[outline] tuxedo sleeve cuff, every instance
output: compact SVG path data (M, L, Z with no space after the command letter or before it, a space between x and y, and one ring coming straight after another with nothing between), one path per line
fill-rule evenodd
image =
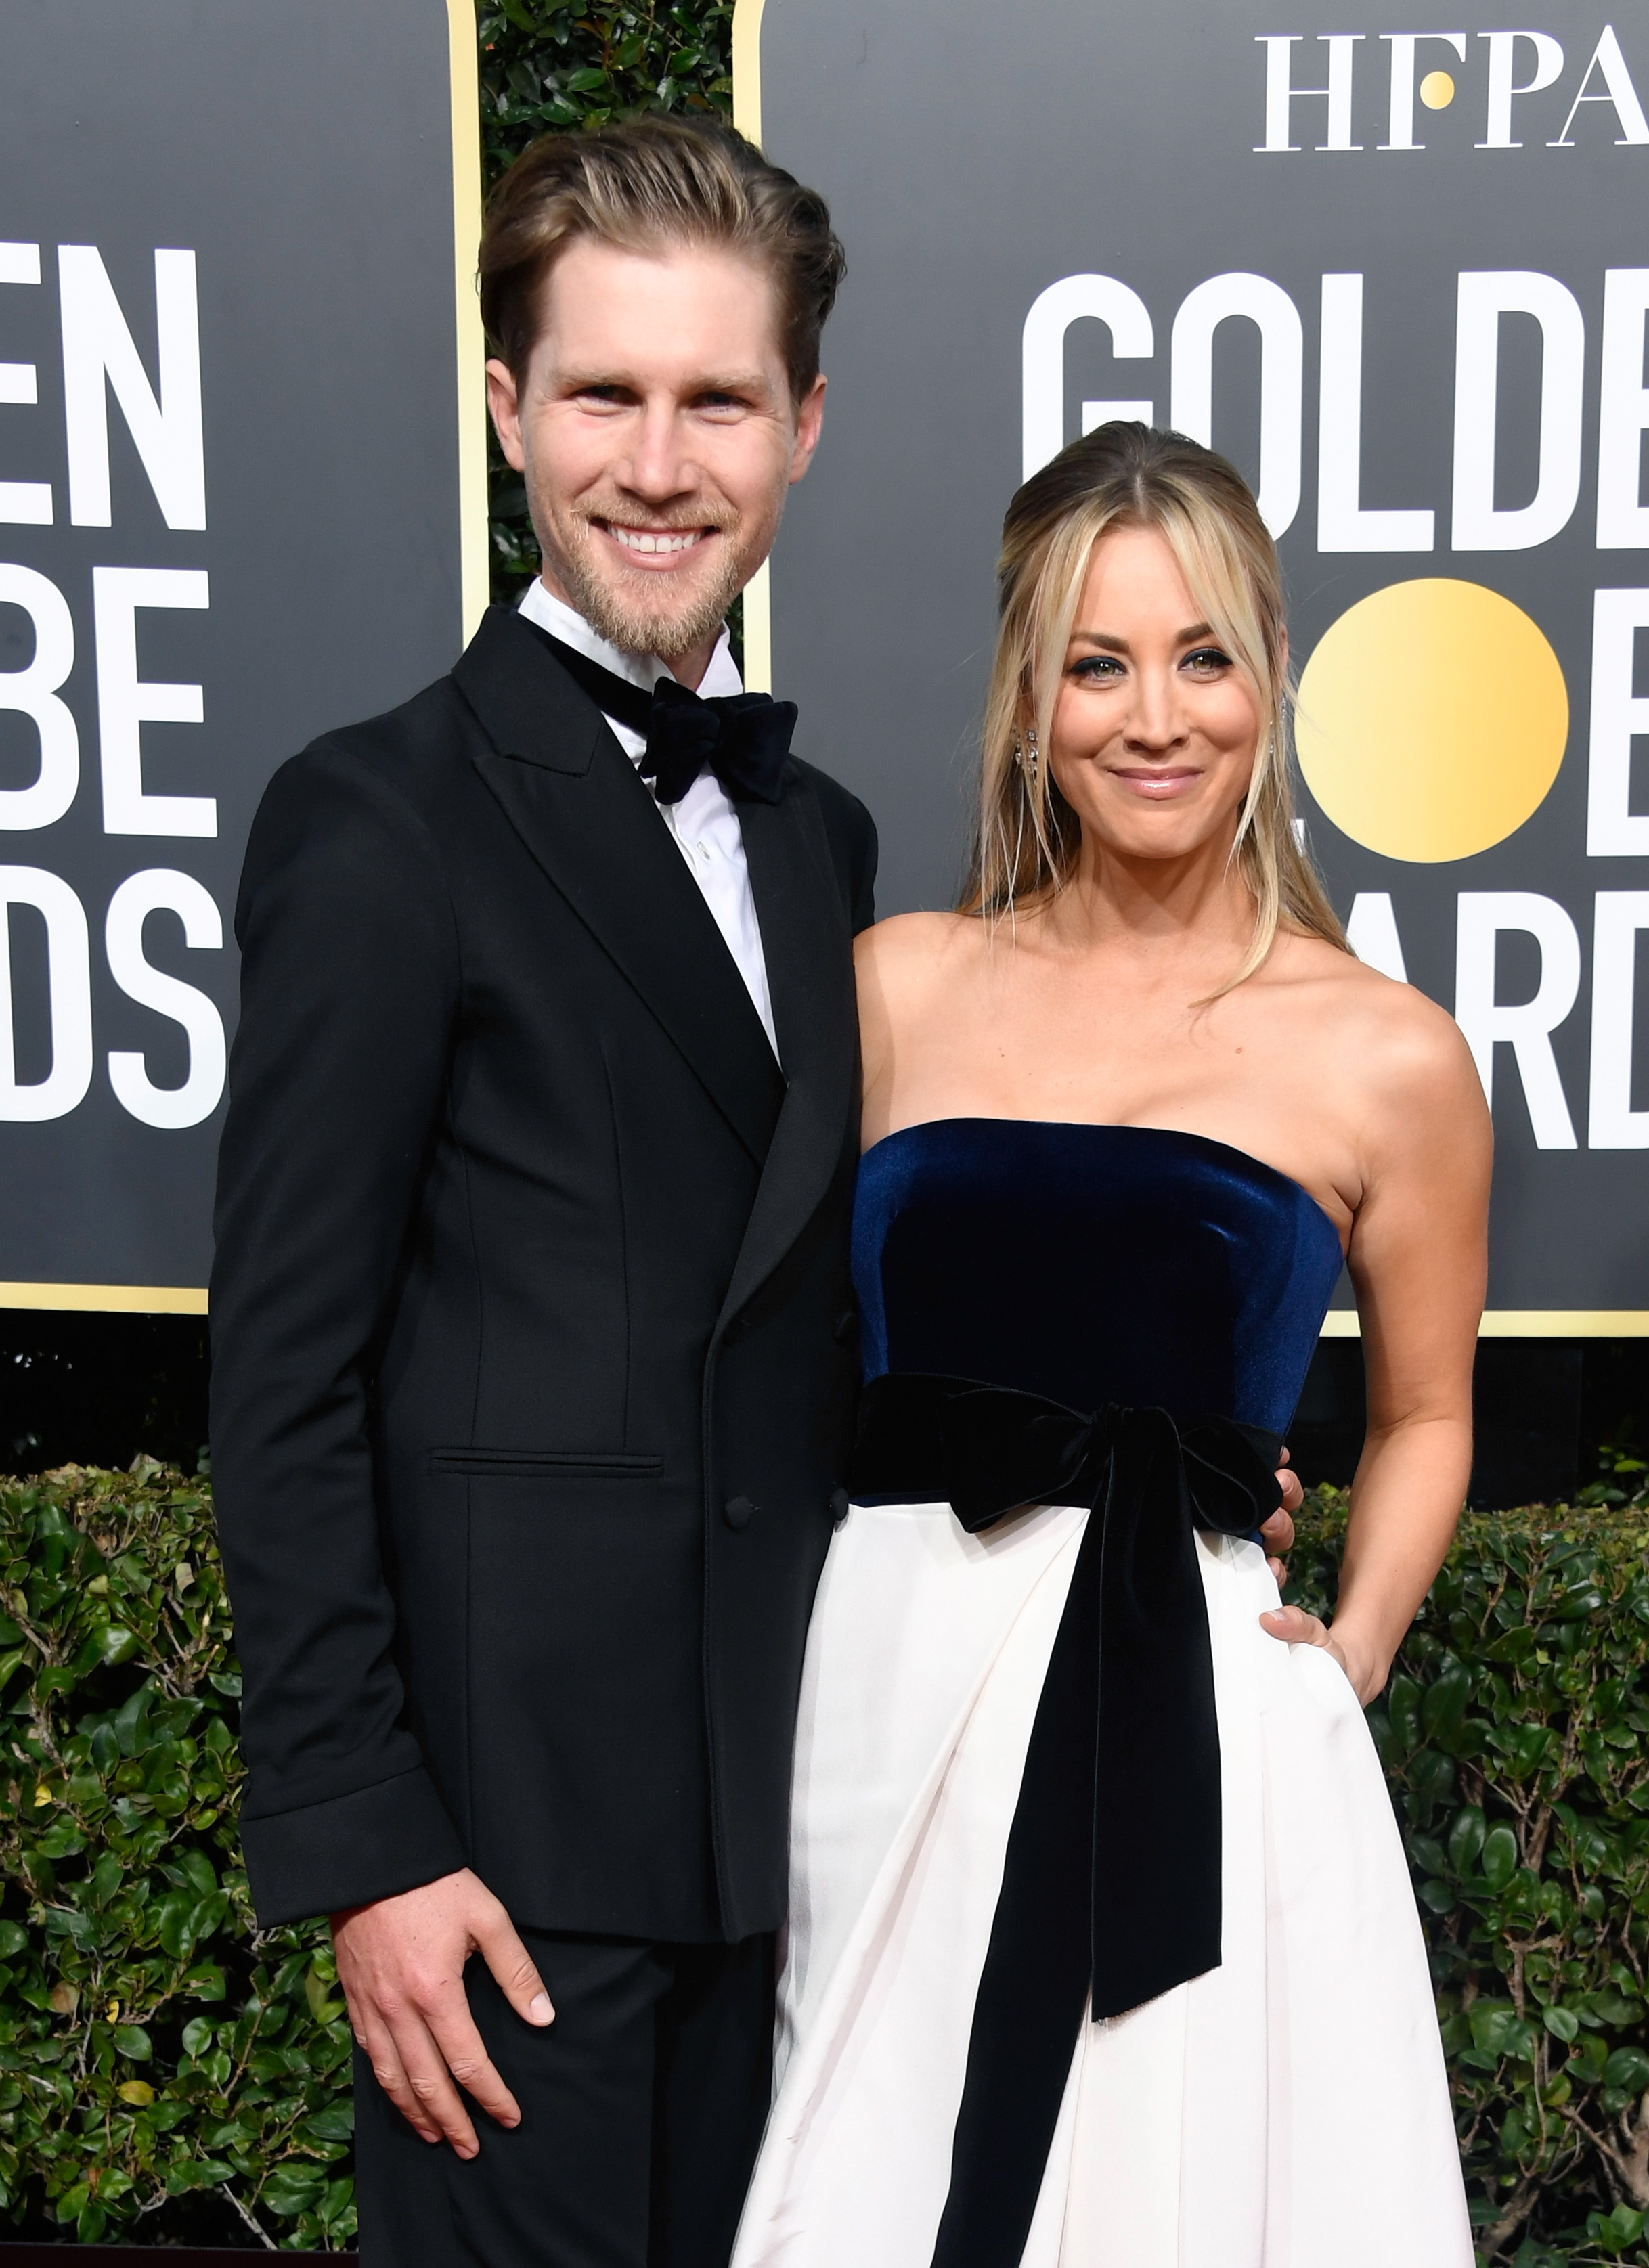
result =
M254 1906L261 1928L291 1923L390 1896L462 1868L469 1862L464 1846L427 1771L422 1766L352 1793L276 1814L240 1819L240 1833Z

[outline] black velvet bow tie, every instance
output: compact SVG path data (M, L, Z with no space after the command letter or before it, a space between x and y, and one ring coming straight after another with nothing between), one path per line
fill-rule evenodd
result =
M646 737L647 747L639 766L660 804L672 805L680 800L707 764L731 794L777 805L782 795L784 770L798 713L796 705L758 692L705 699L670 677L659 680L651 694L534 626L566 671L606 714Z

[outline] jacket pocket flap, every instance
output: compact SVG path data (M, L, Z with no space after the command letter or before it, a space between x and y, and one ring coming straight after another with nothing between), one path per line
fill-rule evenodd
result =
M664 1460L657 1455L589 1450L534 1450L472 1447L435 1447L429 1452L429 1469L433 1473L458 1474L474 1476L531 1477L562 1476L578 1477L621 1476L637 1477L661 1472Z

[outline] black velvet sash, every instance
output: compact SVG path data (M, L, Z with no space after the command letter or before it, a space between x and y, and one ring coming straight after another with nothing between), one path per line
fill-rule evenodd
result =
M947 2198L931 2268L1019 2268L1086 2005L1096 2021L1123 2013L1220 1963L1220 1764L1211 1648L1194 1530L1248 1535L1278 1506L1277 1437L1220 1417L1177 1423L1166 1410L1108 1405L1088 1416L1032 1395L959 1378L896 1373L871 1381L863 1398L850 1491L855 1497L947 1501L965 1530L975 1534L1022 1506L1056 1504L1092 1506L1031 1735L975 2014Z

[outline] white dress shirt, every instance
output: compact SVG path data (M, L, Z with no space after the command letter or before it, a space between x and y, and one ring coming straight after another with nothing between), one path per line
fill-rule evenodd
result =
M763 953L737 809L712 770L704 768L678 803L654 804L685 859L739 969L777 1057L778 1050ZM623 652L598 634L582 617L534 578L519 604L523 615L574 650L650 694L659 679L674 674L663 660ZM737 696L744 689L724 630L697 692L706 699ZM645 737L609 715L607 721L627 755L637 762L645 751Z

